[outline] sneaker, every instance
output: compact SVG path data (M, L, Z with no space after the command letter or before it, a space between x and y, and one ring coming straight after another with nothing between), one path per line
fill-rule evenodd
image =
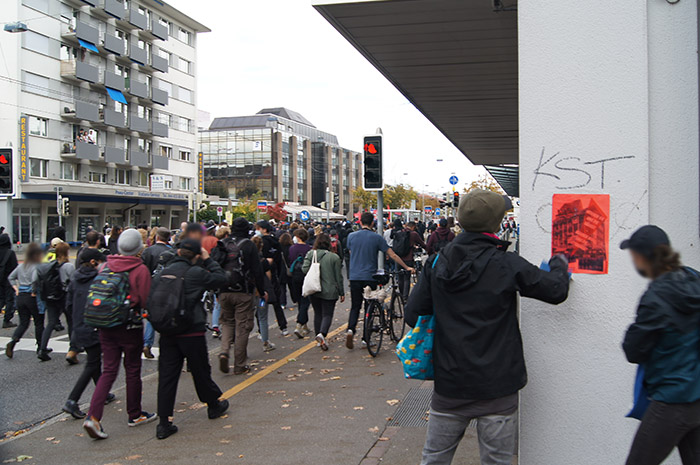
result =
M83 426L89 436L94 439L104 439L108 438L108 434L104 432L104 431L99 421L93 417L89 417L84 423Z
M228 400L219 400L215 405L208 408L208 419L215 419L220 417L229 409L229 404Z
M229 357L228 354L220 354L219 357L219 367L221 372L227 374L229 373L230 369L229 361Z
M178 432L178 427L169 422L166 424L158 424L157 429L156 437L160 440L165 439L169 437Z
M155 357L153 353L152 352L151 347L145 346L144 346L143 350L143 354L145 358L150 359L154 359Z
M39 351L37 355L37 358L41 361L50 361L51 359L47 350L43 350L45 351Z
M303 339L304 335L302 334L303 328L302 330L303 326L299 323L297 323L295 328L294 333L299 339Z
M276 346L272 343L268 341L267 341L263 343L263 348L264 352L268 352L272 351L276 349Z
M361 342L361 346L363 349L367 348L367 342L363 340Z
M4 329L14 328L18 326L17 324L11 321L4 321L2 327Z
M315 339L323 351L327 351L328 349L328 347L325 338L322 334L319 333L316 337Z
M149 423L157 419L157 415L154 413L150 413L142 411L140 416L137 418L128 420L128 426L133 427L138 426Z
M353 331L349 329L346 333L346 346L349 350L354 348L354 333Z
M84 419L87 415L81 411L76 401L72 400L68 400L63 407L62 410L64 412L71 415L75 419Z
M284 338L285 337L289 335L289 331L285 328L286 329L281 329L281 334Z
M214 327L213 329L212 327L212 334L213 338L217 338L217 339L221 337L221 332L219 328L218 327Z
M240 367L234 367L234 372L233 370L234 375L242 375L250 372L250 368L247 364L246 366Z
M302 337L305 337L311 333L311 330L309 329L307 324L306 324L302 326L302 330L301 331Z
M65 360L70 365L75 365L79 363L78 356L78 352L71 350L67 353Z
M116 396L112 393L109 393L105 401L105 405L107 405L111 403L116 400Z
M10 341L6 346L6 356L11 359L13 358L14 348L16 344L16 342L14 341Z

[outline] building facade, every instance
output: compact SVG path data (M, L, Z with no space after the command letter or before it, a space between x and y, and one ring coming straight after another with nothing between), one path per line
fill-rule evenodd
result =
M3 96L4 116L0 121L0 146L15 148L13 158L17 178L14 197L0 202L3 221L10 216L14 242L47 241L49 232L58 224L56 191L70 200L70 213L62 219L69 241L81 240L88 225L100 228L104 223L124 225L146 224L173 227L187 218L187 194L197 187L196 91L196 33L209 31L204 26L163 2L150 0L13 0L4 4L5 17L25 23L26 31L1 34L0 39L11 76L0 80L0 92Z
M258 193L271 202L293 202L308 205L318 205L326 200L326 188L338 195L339 205L334 209L344 215L352 211L352 192L360 183L360 153L340 147L336 136L320 130L300 114L284 108L268 108L250 116L215 118L207 130L199 133L200 150L203 155L205 190L206 194L235 199L248 198Z

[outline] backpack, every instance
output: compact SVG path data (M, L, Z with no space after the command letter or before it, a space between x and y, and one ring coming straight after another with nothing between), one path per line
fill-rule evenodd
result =
M333 237L331 237L331 251L336 254L340 256L341 255L340 250L340 244L337 238Z
M172 259L176 256L176 252L174 248L168 248L160 253L157 259L155 267L152 274L152 277L159 275Z
M130 321L131 308L129 300L130 294L129 272L113 272L105 265L91 283L88 291L85 310L83 318L85 325L96 328L111 328L126 324Z
M42 300L57 301L63 298L66 293L66 289L60 277L60 268L62 264L55 260L40 266L37 271L37 279L40 284L40 293Z
M242 246L245 241L249 241L249 239L240 239L237 241L232 238L228 238L217 243L217 252L215 256L226 273L228 278L228 283L227 290L233 292L248 292L248 275L242 255Z
M392 249L399 257L403 257L407 255L411 252L410 235L409 231L404 230L395 233L394 236Z
M441 239L438 235L438 239L434 247L434 252L438 252L448 245L450 241L449 241L447 236Z
M185 297L185 275L189 267L185 267L180 271L174 271L169 267L165 267L153 280L146 307L146 317L156 331L166 335L175 335L181 333L189 327L191 316L186 308Z
M305 276L302 269L305 257L303 255L299 255L293 262L290 267L290 271L293 281L303 282L304 276Z

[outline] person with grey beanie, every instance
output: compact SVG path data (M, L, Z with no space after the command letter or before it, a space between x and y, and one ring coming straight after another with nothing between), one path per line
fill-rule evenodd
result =
M510 243L499 240L495 234L506 212L513 207L509 198L490 191L473 190L460 201L457 217L464 231L430 258L406 306L406 323L415 328L419 315L433 315L435 323L433 353L435 380L427 435L421 465L451 463L458 445L472 419L478 419L478 436L483 464L510 465L515 447L515 426L519 390L526 386L527 378L522 343L518 320L518 294L557 305L567 299L569 287L568 263L564 257L555 256L549 261L550 272L540 269L518 255L507 251Z

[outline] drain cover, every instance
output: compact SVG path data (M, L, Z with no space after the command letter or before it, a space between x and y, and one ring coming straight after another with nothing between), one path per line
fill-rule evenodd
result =
M389 422L387 426L414 427L427 427L428 412L430 407L433 389L412 388L408 393Z

